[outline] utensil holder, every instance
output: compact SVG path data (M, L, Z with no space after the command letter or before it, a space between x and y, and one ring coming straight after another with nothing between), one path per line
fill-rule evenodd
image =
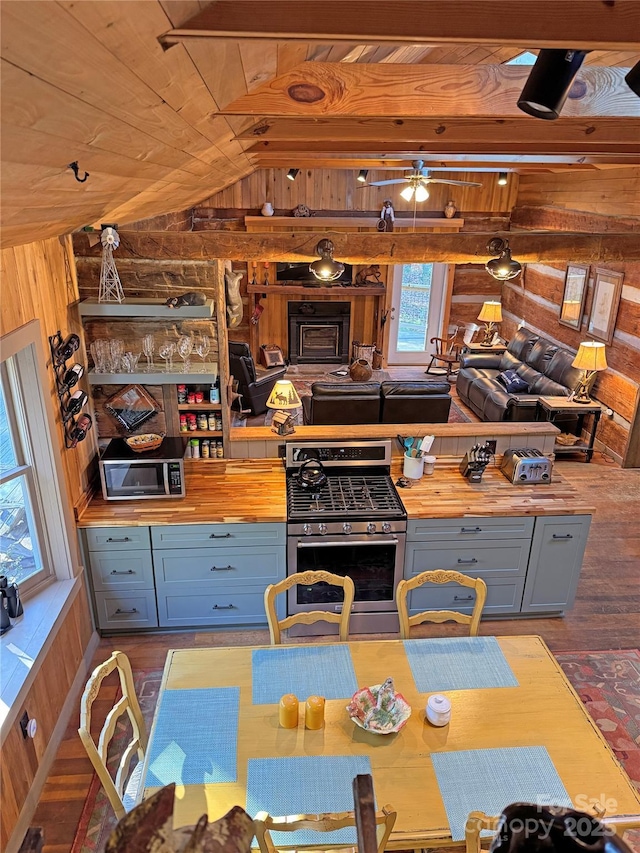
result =
M414 457L410 456L405 453L404 456L403 472L404 476L410 479L420 479L423 474L423 465L424 461L423 457Z

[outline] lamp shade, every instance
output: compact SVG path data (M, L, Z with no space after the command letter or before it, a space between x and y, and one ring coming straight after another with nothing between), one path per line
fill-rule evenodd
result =
M477 319L483 322L492 323L501 323L503 318L502 319L501 303L494 301L485 301Z
M607 369L607 365L605 347L605 343L590 341L580 343L578 351L574 360L572 366L579 369L587 371L599 371Z
M282 410L288 410L297 408L301 405L301 401L293 383L289 380L277 380L266 403L267 408Z

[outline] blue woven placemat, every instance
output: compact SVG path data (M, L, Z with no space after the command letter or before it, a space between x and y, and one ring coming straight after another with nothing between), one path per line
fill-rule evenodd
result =
M164 786L172 782L179 784L194 784L237 781L237 742L240 689L236 687L222 688L165 690L161 696L157 719L150 750L148 769L145 781L145 787Z
M370 758L363 756L332 756L304 757L250 759L248 763L247 802L247 811L253 817L260 811L267 811L273 816L353 811L352 780L358 774L371 774ZM348 827L333 832L319 833L312 830L301 830L294 832L273 832L272 837L275 845L339 844L352 845L357 842L355 828Z
M404 641L404 647L412 672L417 690L422 693L437 692L449 690L503 687L517 687L518 683L495 637L469 637L467 638L443 638L410 640Z
M319 695L329 699L349 699L358 688L350 652L347 644L299 648L282 647L252 651L252 704L276 704L284 694L293 693L302 702L310 695Z
M480 810L489 815L499 815L507 804L518 802L523 802L572 806L571 801L545 747L533 746L460 751L431 754L453 841L464 841L466 820L471 811Z

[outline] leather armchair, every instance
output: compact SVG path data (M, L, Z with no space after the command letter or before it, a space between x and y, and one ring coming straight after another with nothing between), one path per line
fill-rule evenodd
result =
M412 423L447 423L451 404L450 387L447 381L439 382L417 381L384 381L381 386L381 395L382 401L380 422L401 424Z
M239 382L238 391L242 396L243 406L250 408L253 415L259 415L266 412L266 403L277 380L283 378L287 367L277 367L268 369L256 368L249 346L243 342L229 342L229 351L230 373Z

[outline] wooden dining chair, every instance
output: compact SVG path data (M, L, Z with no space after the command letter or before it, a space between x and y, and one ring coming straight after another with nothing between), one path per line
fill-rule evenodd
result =
M355 827L355 812L313 814L304 814L281 817L273 817L266 812L259 812L254 819L255 829L255 834L261 853L277 853L277 849L274 845L271 836L271 831L286 832L291 832L299 830L311 830L321 832L328 832L347 827ZM381 811L375 814L377 844L377 853L384 853L385 848L397 817L397 813L391 805L385 805ZM320 841L318 845L296 846L296 850L315 849L323 847ZM357 852L357 846L332 849L340 850L353 850Z
M118 820L134 807L142 772L144 757L148 742L146 728L135 691L131 666L127 656L119 651L114 651L109 659L95 668L86 685L80 704L80 725L78 733ZM119 674L121 695L107 714L96 744L91 732L92 705L98 696L103 680L116 669ZM132 728L132 737L124 748L113 779L107 764L109 747L119 720L126 712ZM135 753L139 762L131 771L131 762Z
M324 571L306 571L292 575L277 583L269 585L266 589L264 596L265 608L272 645L282 644L281 631L287 629L295 624L310 624L320 621L325 621L339 624L339 635L340 641L347 641L350 615L355 593L355 589L352 579ZM301 612L281 620L277 619L275 604L276 596L287 591L293 586L300 584L311 585L324 582L330 585L344 587L344 600L341 612L317 611Z
M459 328L457 325L449 328L447 332L447 337L443 338L439 337L434 337L430 339L430 343L435 346L435 351L431 353L431 359L425 373L429 374L435 362L435 368L445 366L447 379L448 379L452 372L458 372L453 369L455 364L459 361L459 352L460 348L457 341Z
M399 618L401 638L406 639L410 638L410 630L411 626L427 621L441 623L450 620L470 625L470 636L477 636L479 624L486 599L487 591L486 583L480 578L473 578L455 571L441 570L423 572L409 580L401 580L397 586L396 595L396 601ZM471 615L449 610L428 610L409 616L407 601L407 594L412 590L422 586L426 583L443 584L453 582L475 590L475 602Z

